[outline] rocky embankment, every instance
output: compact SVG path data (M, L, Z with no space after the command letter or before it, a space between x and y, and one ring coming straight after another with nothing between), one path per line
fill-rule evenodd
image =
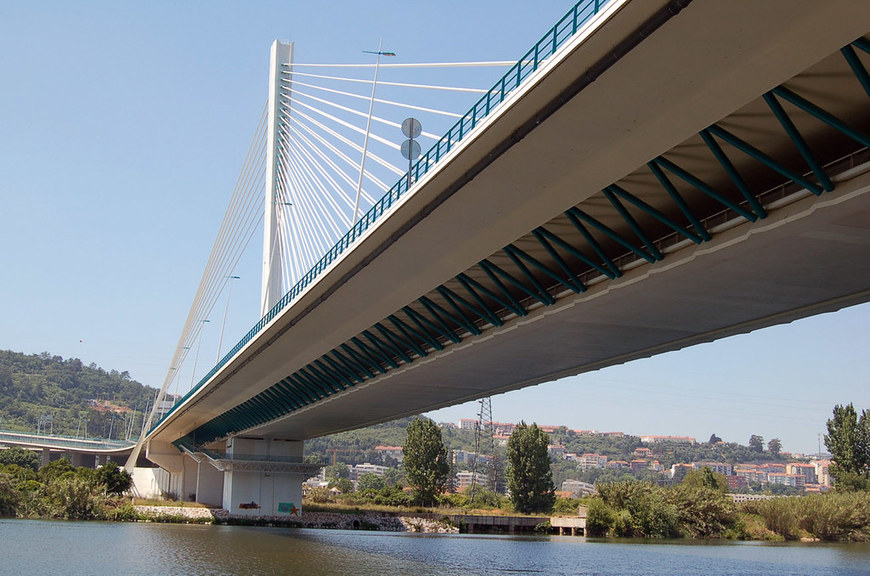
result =
M376 512L337 513L333 512L304 512L300 518L282 516L278 517L259 517L255 519L247 516L230 515L227 510L191 507L135 506L136 510L146 521L245 524L261 524L292 525L306 528L387 531L398 532L456 533L460 530L446 518L435 515L404 515Z

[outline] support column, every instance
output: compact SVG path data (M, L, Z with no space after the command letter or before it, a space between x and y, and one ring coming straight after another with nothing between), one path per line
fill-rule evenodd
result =
M250 438L232 438L227 441L227 458L230 462L227 470L224 474L223 491L223 507L232 514L246 516L275 516L288 519L301 518L302 509L302 484L307 478L309 471L302 464L303 442L274 439Z
M200 464L193 458L188 455L183 455L183 470L181 476L181 491L178 496L181 501L187 501L192 502L197 501L197 489L199 468Z
M44 447L41 453L41 466L44 466L50 463L50 449Z
M146 458L157 465L167 474L159 474L154 477L158 481L160 492L167 495L171 494L183 499L184 493L184 455L172 444L151 440L146 443Z
M196 493L196 502L212 506L222 506L224 478L224 473L216 468L210 463L206 461L201 461L198 466Z

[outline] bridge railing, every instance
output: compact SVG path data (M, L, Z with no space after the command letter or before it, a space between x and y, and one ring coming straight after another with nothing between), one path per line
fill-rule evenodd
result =
M84 450L91 449L103 449L107 450L128 448L134 445L135 441L130 442L104 439L85 439L66 436L45 435L0 431L0 443L9 443L26 444L50 446L61 448L80 449Z
M573 36L611 0L580 0L487 91L411 168L350 229L250 330L225 356L151 428L156 427L174 412L175 408L192 396L244 347L290 303L297 297L409 190L409 172L412 185L427 173L486 118L533 73L568 40Z

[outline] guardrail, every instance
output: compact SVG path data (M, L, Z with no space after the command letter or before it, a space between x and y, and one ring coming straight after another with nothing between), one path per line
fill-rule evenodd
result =
M1 431L0 436L0 443L30 444L36 446L64 448L83 450L114 450L130 448L135 445L135 441L129 442L104 439L84 439L65 436L39 435Z
M194 394L291 302L298 296L394 204L409 191L409 180L416 181L426 174L483 120L534 72L587 22L601 10L611 0L580 0L535 44L522 56L500 80L475 103L473 107L454 124L441 139L426 152L396 183L378 202L374 204L338 242L274 305L229 352L150 429L155 429L185 401Z

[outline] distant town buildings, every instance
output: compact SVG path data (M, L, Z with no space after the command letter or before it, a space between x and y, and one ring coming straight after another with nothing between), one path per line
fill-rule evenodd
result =
M394 459L399 462L403 462L404 457L403 448L402 446L376 446L374 450L384 458L388 457Z
M491 464L492 459L491 455L479 454L459 449L450 451L450 457L451 461L454 466L473 466L476 464L480 464L484 466Z
M605 468L608 463L608 456L595 453L585 453L577 460L579 468L584 470L598 468Z
M366 463L353 466L348 466L350 473L350 480L356 484L361 476L365 474L373 474L379 476L383 476L388 467L384 466L376 465L369 463Z
M576 480L567 480L562 483L561 489L563 492L570 493L572 497L580 497L590 495L595 493L595 486L592 484Z
M733 467L731 464L714 462L701 462L692 464L694 469L710 468L713 472L721 474L727 477L733 475Z
M489 485L489 478L487 474L480 472L462 471L455 474L456 480L455 490L458 492L462 492L472 485L472 482L478 486L484 487Z
M643 445L636 447L629 453L619 456L590 452L580 454L567 451L565 444L570 444L570 436L624 437L624 432L600 432L593 430L569 430L562 426L540 425L540 429L551 435L552 444L547 447L551 459L573 462L579 472L607 469L641 474L648 479L653 473L673 482L680 482L690 471L707 468L726 477L730 492L740 492L757 485L782 486L809 492L827 491L831 486L830 459L804 457L798 454L780 453L780 461L741 463L735 464L714 461L676 462L668 468L663 467L659 459L673 462L673 445L694 445L699 442L692 436L647 435L638 437ZM459 493L473 484L490 486L488 473L493 462L492 455L457 449L450 451L450 461L456 469L453 489ZM367 463L349 467L350 480L356 484L361 475L368 473L383 476L388 467ZM562 491L577 496L594 493L594 485L570 478L562 483ZM510 423L491 422L495 443L505 446L517 425ZM381 457L380 462L395 461L401 463L404 455L402 446L380 445L373 450ZM462 419L457 423L442 423L441 427L472 431L478 428L477 419ZM312 484L325 485L323 474L318 478L312 479Z
M641 436L640 439L642 443L647 444L672 443L673 444L689 444L694 445L696 441L695 437L679 436Z

